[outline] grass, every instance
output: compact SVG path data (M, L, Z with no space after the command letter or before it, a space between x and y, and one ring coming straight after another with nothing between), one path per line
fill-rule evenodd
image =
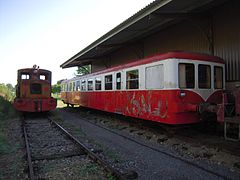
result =
M88 177L89 175L96 174L100 171L99 167L95 164L86 164L80 169L80 173L79 175L83 177ZM107 177L108 180L116 180L116 176L115 178L112 174L108 174Z
M17 117L18 114L17 113L13 107L11 102L6 100L6 99L1 96L0 97L0 121L2 121L8 119Z
M9 127L13 123L17 122L16 116L17 117L18 116L17 112L13 109L12 104L6 100L0 97L0 158L0 163L2 164L3 172L0 171L0 179L5 179L11 177L10 179L15 179L18 177L20 180L23 175L21 169L22 165L23 166L21 157L19 157L19 155L21 156L21 145L20 141L19 141L13 137L15 135L10 133L14 132L10 130Z
M108 175L107 179L110 180L117 180L116 176L115 178L111 173L110 175Z
M105 155L114 162L117 163L121 162L121 160L122 162L121 157L118 153L99 143L94 141L95 140L90 140L89 142L93 143L100 149L102 149Z
M42 165L40 169L39 167L41 173L46 173L50 171L53 171L55 166L55 164L47 163L45 163L43 167Z
M88 164L84 166L80 169L80 175L83 176L87 176L91 174L95 174L99 171L99 167L95 164Z
M114 160L112 161L116 163L121 162L121 157L119 156L120 155L115 152L109 149L106 149L104 152L106 155L107 156L111 159Z
M75 133L83 137L87 136L86 135L82 129L81 127L72 127L74 132Z
M38 170L40 175L39 178L42 179L81 179L85 180L92 179L103 179L101 178L97 178L105 175L102 168L95 163L88 159L74 157L76 158L59 159L46 162L41 161L37 162Z
M63 122L63 118L60 116L58 112L54 111L50 112L50 115L53 120L57 122Z
M7 139L5 134L2 132L0 132L0 155L2 155L6 154L11 153L12 150L10 145L7 143Z
M1 155L10 153L12 152L11 148L13 148L8 144L7 139L6 131L9 120L9 119L17 117L18 114L17 113L14 109L11 103L1 96L0 97L0 153Z
M83 131L81 127L79 127L66 123L64 123L64 127L67 128L72 129L70 130L74 132L73 133L78 135L82 137L86 137L86 133Z

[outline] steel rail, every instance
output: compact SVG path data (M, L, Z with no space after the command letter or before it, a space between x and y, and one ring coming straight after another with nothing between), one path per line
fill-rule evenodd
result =
M29 179L31 180L35 180L35 178L33 168L31 154L30 150L29 145L28 139L25 126L25 122L23 118L22 122L23 120L23 130L25 142L27 156L27 160L29 173Z
M60 129L71 139L78 145L81 147L86 154L88 154L89 157L96 162L102 166L103 166L106 171L110 173L117 178L121 180L125 180L126 179L120 172L113 168L108 164L104 161L98 156L94 153L82 143L72 135L59 124L49 117L47 118L56 126Z
M202 167L202 166L188 160L175 155L171 153L166 152L155 147L147 145L147 144L140 142L139 141L127 136L121 134L112 129L110 129L106 127L95 123L90 121L84 120L84 121L89 123L95 126L106 130L112 133L122 137L128 140L145 147L153 150L154 151L158 152L167 156L171 157L171 158L179 160L194 167L198 168L202 170L218 177L220 177L226 180L230 178L226 176L218 173L206 168L207 167Z

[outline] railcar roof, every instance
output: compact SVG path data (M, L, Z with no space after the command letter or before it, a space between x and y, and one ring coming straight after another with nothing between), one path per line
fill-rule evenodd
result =
M24 69L19 69L18 72L30 72L36 69L33 68L22 68ZM37 69L39 72L50 72L51 74L51 71L44 69Z
M91 74L88 74L80 77L85 77L92 76L96 75L110 72L115 71L122 70L120 69L128 68L141 65L150 63L163 60L172 59L182 59L197 60L209 62L213 62L218 63L225 64L224 60L219 57L200 53L194 53L178 51L174 51L176 52L170 52L162 54L160 54L148 57L143 59L139 59L133 62L128 63L117 66L110 68L98 71Z

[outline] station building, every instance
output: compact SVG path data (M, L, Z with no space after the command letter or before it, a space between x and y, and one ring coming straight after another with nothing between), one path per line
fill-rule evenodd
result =
M240 85L240 10L240 0L193 0L189 1L183 0L156 0L114 28L82 50L61 65L60 67L65 68L77 66L82 66L91 64L93 72L140 59L146 57L171 51L186 51L203 53L221 57L226 63L226 85L227 89L233 89Z

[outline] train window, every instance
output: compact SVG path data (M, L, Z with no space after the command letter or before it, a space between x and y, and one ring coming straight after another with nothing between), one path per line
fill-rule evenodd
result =
M76 90L79 91L80 91L80 81L77 81L76 84Z
M121 89L121 74L119 71L116 75L116 89L119 90Z
M199 65L198 68L198 87L201 88L206 89L210 89L211 87L211 67L208 65Z
M106 76L105 77L105 90L112 90L112 75L108 75Z
M76 85L74 81L73 84L73 91L77 90L75 89Z
M147 67L145 71L146 77L146 89L162 89L164 86L164 74L163 65L155 65L157 66Z
M41 84L36 83L32 83L31 85L30 83L30 93L33 94L42 94L42 88Z
M130 70L132 71L127 71L126 74L126 78L127 76L126 81L126 89L138 89L139 87L139 75L138 70Z
M194 88L195 86L195 75L194 64L186 63L180 63L179 66L179 88Z
M81 90L84 91L86 90L86 82L87 81L83 80L81 82Z
M39 78L41 80L46 80L46 76L44 75L40 75Z
M218 66L215 66L214 69L214 88L217 89L222 89L223 87L223 68Z
M24 79L22 80L26 79L30 79L30 75L25 73L24 73L22 74L21 75L21 79Z
M93 90L93 79L88 79L88 90L91 91Z
M70 82L69 91L72 91L72 82Z
M101 90L101 78L96 78L95 81L95 90Z

